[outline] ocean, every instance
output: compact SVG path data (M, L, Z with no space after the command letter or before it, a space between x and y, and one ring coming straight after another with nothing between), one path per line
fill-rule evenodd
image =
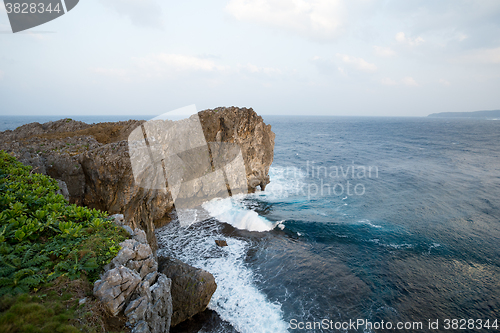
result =
M195 332L376 332L391 328L397 332L499 331L500 321L500 121L475 119L342 117L291 117L263 116L276 134L274 162L270 170L271 182L265 191L207 203L205 207L213 215L211 219L184 227L175 221L157 231L160 247L159 254L172 256L213 273L218 286L208 307L218 315L199 323ZM228 247L216 247L214 239L226 239Z

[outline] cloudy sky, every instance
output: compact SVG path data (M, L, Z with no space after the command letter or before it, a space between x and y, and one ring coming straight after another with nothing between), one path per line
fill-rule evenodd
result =
M198 110L220 106L236 106L253 107L259 114L306 115L407 116L424 116L434 112L500 109L500 0L412 0L214 0L210 1L112 0L82 0L71 12L53 21L23 33L12 34L5 8L0 3L0 115L129 115L154 115L195 103Z

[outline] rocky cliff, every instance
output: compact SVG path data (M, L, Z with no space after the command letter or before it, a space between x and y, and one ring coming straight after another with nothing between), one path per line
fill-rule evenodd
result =
M258 185L263 191L270 181L268 173L269 168L273 161L274 151L274 143L275 135L271 130L271 126L264 123L261 117L256 114L252 109L231 107L229 108L217 108L212 110L208 110L198 113L207 142L224 142L235 143L239 145L241 149L245 165L248 185L250 192L254 192Z
M105 210L112 214L124 214L132 229L140 228L146 232L148 241L154 251L157 247L154 229L169 222L173 213L173 201L168 189L144 189L135 184L131 166L127 139L130 133L145 121L130 120L126 122L102 123L91 125L69 119L64 119L43 124L33 123L22 126L13 131L0 132L0 149L13 153L22 163L34 166L34 172L46 174L60 181L62 191L72 203ZM239 144L242 150L249 192L254 191L258 187L264 190L269 181L268 171L273 159L274 141L275 136L271 129L252 109L232 107L222 108L198 112L206 142L226 142Z

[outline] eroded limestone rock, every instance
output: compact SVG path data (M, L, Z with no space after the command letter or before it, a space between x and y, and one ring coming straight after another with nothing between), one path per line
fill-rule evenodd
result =
M254 192L258 185L263 191L270 180L268 174L269 168L273 161L275 135L271 130L271 125L266 125L261 117L250 108L226 107L221 107L210 110L198 112L205 136L207 142L226 142L235 143L240 146L245 164L249 192Z
M94 283L94 295L100 300L111 315L116 316L119 312L123 310L131 296L134 292L137 286L141 281L140 275L135 271L123 266L119 266L106 272L102 277L102 278Z
M117 255L108 266L105 274L94 285L94 294L104 305L114 317L122 311L127 318L127 326L132 327L132 332L161 333L168 332L170 327L172 312L171 279L157 271L158 264L146 239L146 234L141 229L136 229L133 233L133 238L120 243L121 249Z
M172 284L171 279L167 278L164 274L159 274L157 283L151 286L150 289L152 297L152 301L148 310L146 313L146 319L149 324L152 333L159 333L168 332L171 325L171 319L173 311L172 303L171 284Z
M119 244L122 248L111 262L106 269L108 269L120 266L124 266L137 272L140 274L141 279L149 274L157 271L158 266L150 246L145 239L145 235L143 231L138 231L137 228L134 232L137 238L145 242L144 244L134 239L129 239Z

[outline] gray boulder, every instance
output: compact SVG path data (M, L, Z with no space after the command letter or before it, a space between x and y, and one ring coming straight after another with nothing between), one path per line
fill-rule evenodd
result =
M135 271L140 274L141 279L153 272L156 272L158 266L153 254L151 248L145 239L145 235L143 231L141 232L137 230L133 233L141 240L146 242L142 243L134 239L129 239L119 244L122 248L106 269L117 267L122 265Z
M141 229L136 228L133 233L132 236L132 238L140 243L144 244L148 244L147 236L145 232Z
M171 284L171 280L162 274L159 274L157 282L151 286L148 281L143 281L137 290L136 298L129 303L124 312L128 319L128 325L134 327L135 331L142 332L161 333L168 332L171 324L172 308Z
M170 328L172 312L171 279L157 271L158 265L146 238L146 234L143 230L137 229L132 234L132 238L120 243L121 249L117 255L105 269L106 273L94 285L94 295L100 300L114 317L122 311L127 318L127 326L132 328L132 332L141 333L161 333L168 332Z
M163 274L159 274L158 281L150 289L152 297L152 300L150 304L149 310L146 314L146 318L152 333L163 333L169 331L171 324L171 319L173 311L171 289L172 281Z
M212 274L204 270L191 266L173 258L158 256L159 272L169 277L172 281L171 291L172 295L172 303L173 311L172 315L171 326L174 326L190 318L196 314L205 310L207 307L211 298L217 287L215 280Z
M151 333L151 332L148 325L145 321L140 321L131 331L131 333Z
M106 272L101 279L96 281L94 284L94 294L101 302L111 315L115 316L123 310L127 302L134 292L137 286L141 281L140 275L136 272L124 266L120 266Z

